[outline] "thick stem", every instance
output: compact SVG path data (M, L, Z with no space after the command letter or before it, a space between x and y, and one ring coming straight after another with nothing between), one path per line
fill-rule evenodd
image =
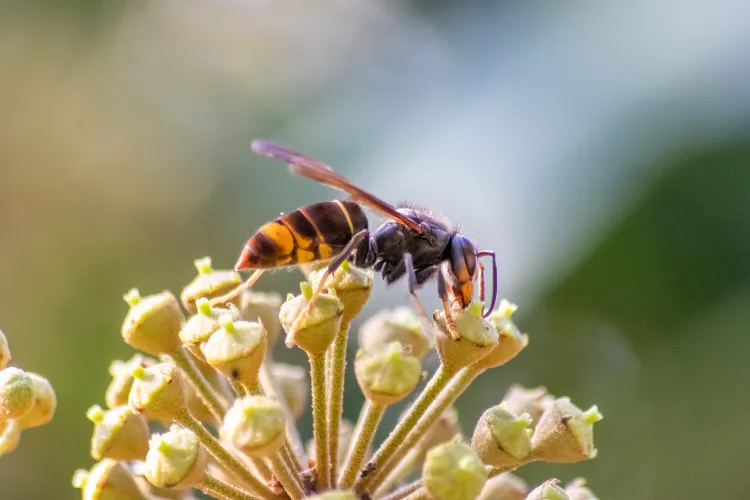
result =
M257 497L238 489L231 485L211 476L206 476L199 488L204 493L220 500L255 500Z
M330 358L328 379L330 384L329 403L327 418L328 418L329 458L331 464L329 482L334 485L338 474L339 433L342 415L345 378L347 344L350 322L342 323L330 351Z
M429 404L416 424L405 434L396 447L392 460L380 464L373 475L371 481L362 489L368 493L376 490L379 485L387 478L390 473L407 454L410 449L414 447L435 422L445 411L465 390L481 371L469 367L460 371L447 387L439 393L437 397Z
M253 494L264 500L271 500L275 498L274 494L236 458L210 433L193 417L189 413L185 413L177 419L178 423L195 433L203 445L209 453L219 464L245 484Z
M418 398L388 437L381 445L369 463L375 466L375 474L369 475L365 478L361 477L355 482L354 489L359 493L374 491L373 482L381 467L387 464L391 459L401 443L427 410L443 388L448 384L454 375L441 364Z
M222 421L223 417L227 410L227 405L210 385L203 375L198 369L183 347L181 346L174 351L169 355L185 376L197 394L218 422Z
M309 357L311 372L312 400L313 412L313 432L316 454L315 460L316 464L317 487L318 491L324 491L330 487L329 476L329 460L328 451L329 449L327 431L326 413L326 397L325 354L311 354Z
M402 459L398 465L387 477L380 485L375 492L375 497L382 496L383 493L388 491L397 483L411 475L414 471L418 464L416 462L417 455L416 450L412 450Z
M419 490L423 487L423 480L420 479L401 488L388 495L384 496L381 500L401 500L407 497L413 493Z
M373 439L385 410L385 406L377 406L368 401L363 408L355 429L350 453L346 460L341 477L338 485L339 489L349 489L353 485L365 459L366 453Z
M405 500L429 500L430 496L426 489L422 487L403 498Z
M286 425L287 435L285 444L285 448L290 455L284 460L293 459L293 470L298 474L301 470L305 455L302 439L297 428L295 419L290 410L287 401L272 376L268 365L269 361L267 359L263 364L260 371L259 378L262 390L268 396L277 400L281 406L286 416Z
M280 454L275 455L277 456L267 459L274 473L286 492L292 500L299 500L305 496L304 492L297 476L292 473L285 463Z

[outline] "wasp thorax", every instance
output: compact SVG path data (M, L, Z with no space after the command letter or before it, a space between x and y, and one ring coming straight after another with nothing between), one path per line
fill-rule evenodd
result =
M169 431L163 434L156 434L151 438L147 455L145 476L152 485L163 488L194 486L200 485L206 475L207 463L206 455L196 435L192 432L173 424Z
M269 347L273 346L277 340L281 329L279 321L279 313L282 302L282 296L276 293L270 293L258 292L251 290L247 290L241 296L241 302L240 311L242 320L261 323L266 330L267 334Z
M427 453L423 469L423 478L425 487L434 500L475 500L480 493L488 477L484 464L472 449L458 440L455 440L435 447Z
M516 415L509 411L502 404L486 410L481 417L475 429L471 444L472 447L486 464L496 467L505 467L521 465L528 456L531 450L531 418L528 414Z
M432 344L429 338L424 333L418 317L410 307L399 307L392 310L384 310L377 313L363 323L359 331L359 344L361 348L368 349L376 345L385 344L395 341L399 342L404 346L411 346L412 355L421 359L432 349Z
M307 313L305 311L312 295L312 290L309 283L303 282L300 286L303 294L288 299L281 307L279 317L281 323L287 334L287 345L296 345L310 354L324 354L339 330L341 324L344 307L340 299L336 295L325 293L319 295Z
M457 340L452 337L443 311L434 313L434 319L438 330L435 339L437 351L441 361L445 368L452 372L456 372L488 355L494 347L498 346L498 333L494 326L480 315L482 306L479 302L474 302L469 307L453 312L453 318L458 336Z
M72 483L74 487L82 489L82 500L146 500L146 496L139 489L134 477L121 463L110 459L104 459L97 463L90 471L80 470L75 472Z
M122 461L143 460L148 450L149 432L147 420L143 415L134 413L130 406L122 406L106 411L96 405L90 408L87 413L87 418L95 424L90 449L92 457L97 460L108 458Z
M148 418L170 420L181 417L185 411L185 395L184 382L181 374L174 364L167 362L163 362L145 368L138 366L133 369L132 373L134 380L129 396L128 405L137 413L144 413Z
M554 401L541 416L532 437L532 453L535 459L549 462L570 463L594 458L596 454L593 438L593 424L602 419L602 415L595 406L584 412L572 403L569 398L561 398Z
M132 289L124 297L125 301L130 305L130 309L123 323L121 331L123 340L131 346L148 354L155 355L172 353L180 347L179 333L182 327L183 317L179 304L174 296L169 291L145 297L141 297L137 289Z
M228 270L213 270L210 257L205 257L194 261L198 274L189 284L184 287L181 293L180 298L183 305L190 313L195 313L197 309L196 302L199 298L205 298L210 299L218 297L228 293L240 284L241 280L240 276L237 272ZM238 296L231 301L236 307L240 308L240 297Z
M286 434L286 424L284 411L278 401L262 396L247 396L236 400L225 416L220 429L220 435L223 440L229 442L249 456L258 457L272 456L283 444Z
M244 385L256 385L259 371L266 354L267 346L267 338L265 329L259 323L244 321L234 321L232 316L226 315L220 321L222 327L213 333L209 339L201 345L201 351L206 362L232 380Z
M410 394L418 383L421 377L421 365L418 359L414 356L398 342L392 342L388 344L375 346L367 350L360 350L355 359L355 373L360 386L366 398L375 405L384 406L396 403Z

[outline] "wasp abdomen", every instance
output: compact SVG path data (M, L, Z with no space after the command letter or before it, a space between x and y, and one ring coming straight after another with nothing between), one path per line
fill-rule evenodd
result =
M331 258L341 251L356 233L368 227L366 216L360 207L355 202L337 201L316 203L282 215L275 220L264 225L248 241L237 264L237 269L272 268L308 263Z

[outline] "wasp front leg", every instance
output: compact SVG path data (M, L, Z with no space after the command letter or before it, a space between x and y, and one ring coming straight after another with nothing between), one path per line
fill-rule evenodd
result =
M453 340L459 340L460 336L458 332L454 321L450 304L451 300L447 288L445 276L445 270L442 266L439 272L438 271L437 282L438 294L442 302L446 319L446 326Z

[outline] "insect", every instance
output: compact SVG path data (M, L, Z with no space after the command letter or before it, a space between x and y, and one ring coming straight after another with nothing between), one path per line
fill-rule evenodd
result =
M261 227L247 242L235 266L236 271L255 270L249 279L228 295L215 299L214 303L225 302L253 284L264 270L328 260L329 264L301 317L308 311L319 294L324 290L327 278L348 258L359 268L373 268L388 285L406 276L410 295L421 316L426 317L416 294L416 290L429 280L436 278L438 294L442 302L449 331L457 339L450 306L467 307L474 295L474 283L479 276L480 300L484 301L484 268L479 259L484 256L492 258L493 288L490 307L482 311L485 318L494 309L497 297L497 265L494 251L479 251L471 241L454 229L448 220L426 209L413 206L396 208L357 186L332 170L329 166L270 141L257 140L252 143L253 152L287 163L291 173L329 186L349 194L349 199L315 203L282 215ZM371 233L362 205L386 217L385 221Z

